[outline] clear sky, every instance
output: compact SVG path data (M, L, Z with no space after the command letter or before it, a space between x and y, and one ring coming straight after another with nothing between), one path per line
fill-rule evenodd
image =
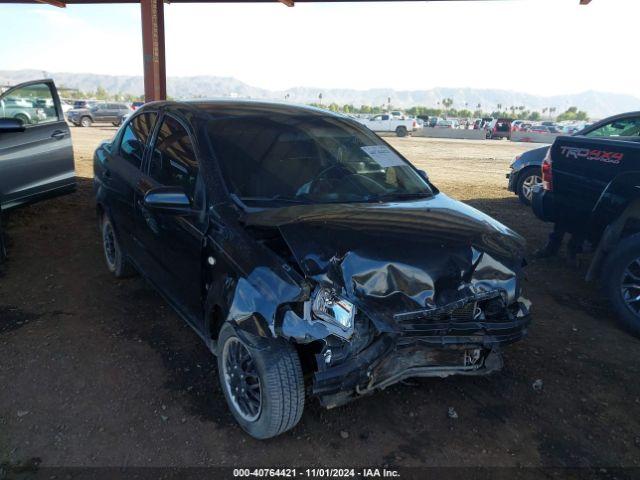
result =
M594 90L640 95L640 67L638 63L638 22L640 18L640 0L593 0L589 6L578 6L579 0L498 0L474 2L406 2L297 5L290 9L281 4L165 4L167 72L170 76L212 75L231 76L257 87L280 89L296 86L364 89L382 87L401 89L424 89L438 87L502 88L544 95L563 94ZM140 5L72 5L64 9L43 5L0 5L0 70L31 68L53 72L76 72L142 75Z

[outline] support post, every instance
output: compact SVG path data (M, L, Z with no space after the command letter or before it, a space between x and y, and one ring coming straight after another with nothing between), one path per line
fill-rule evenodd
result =
M143 52L144 81L145 101L166 100L166 78L165 55L164 22L163 0L141 0L141 9Z

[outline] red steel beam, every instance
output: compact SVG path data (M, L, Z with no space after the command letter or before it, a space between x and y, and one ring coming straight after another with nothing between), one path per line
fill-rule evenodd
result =
M278 0L282 3L289 7L294 7L294 0Z
M61 8L65 8L66 4L62 1L54 0L34 0L38 3L48 4L57 7Z
M141 0L142 37L145 101L166 100L166 95L165 35L164 28L164 9L162 0Z

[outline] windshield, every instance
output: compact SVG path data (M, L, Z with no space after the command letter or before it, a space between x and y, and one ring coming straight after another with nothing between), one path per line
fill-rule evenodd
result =
M210 120L208 127L208 133L229 190L244 201L269 202L324 203L377 201L409 198L433 195L428 183L401 157L379 138L362 127L358 127L345 120L329 116L307 115L275 115L269 116L243 116Z

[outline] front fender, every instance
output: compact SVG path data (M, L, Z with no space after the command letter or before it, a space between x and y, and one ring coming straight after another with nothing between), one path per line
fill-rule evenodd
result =
M618 176L607 185L592 212L592 229L599 237L598 245L586 276L587 281L592 280L598 276L605 258L615 247L625 235L631 223L640 221L640 172L628 172L630 173Z

